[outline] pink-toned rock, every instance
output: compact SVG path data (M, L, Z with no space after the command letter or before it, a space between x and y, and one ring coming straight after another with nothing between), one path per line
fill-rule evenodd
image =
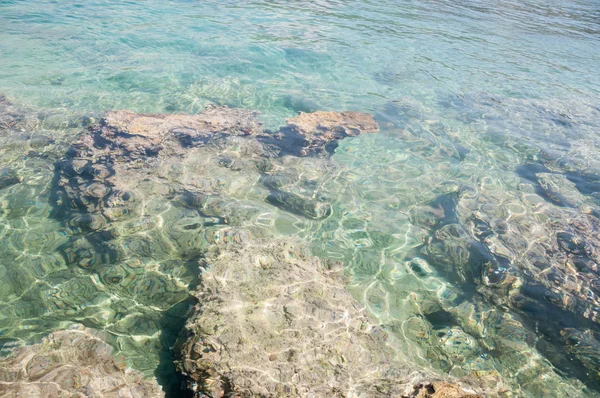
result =
M326 111L319 111L310 113L301 113L297 116L287 120L287 123L295 128L302 134L306 135L320 133L325 136L338 134L342 132L347 136L356 136L365 133L374 133L379 131L379 127L377 123L371 115L366 113L351 111L336 112Z

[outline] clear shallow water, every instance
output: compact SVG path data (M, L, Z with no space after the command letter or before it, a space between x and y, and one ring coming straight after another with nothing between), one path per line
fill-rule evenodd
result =
M305 2L203 2L85 3L0 1L0 91L19 104L54 110L29 131L13 133L0 147L2 164L18 171L24 182L1 190L3 291L2 334L5 341L32 340L73 321L109 330L133 366L153 374L161 356L168 375L168 349L184 313L187 286L195 280L194 257L181 261L182 249L164 249L162 242L182 238L174 232L189 214L152 197L151 187L144 192L159 222L147 239L151 260L137 247L134 228L124 230L124 256L98 271L74 267L64 255L64 247L81 233L52 212L51 197L54 166L82 127L65 128L65 114L100 114L103 110L125 108L141 112L197 112L210 102L259 110L268 126L274 129L298 111L351 109L375 113L383 132L344 141L333 157L340 169L307 173L315 191L333 205L333 216L317 223L270 207L253 191L225 190L230 198L248 201L264 211L239 221L240 225L259 225L269 233L299 235L309 241L318 256L343 259L354 279L351 289L399 340L403 351L444 372L493 379L498 374L517 396L564 395L586 384L592 389L580 394L593 395L599 384L593 369L598 362L597 269L600 160L598 153L600 122L599 25L600 9L595 2ZM570 336L580 345L567 344ZM297 183L298 193L308 189Z
M374 111L388 101L407 96L430 102L447 93L477 92L529 98L594 98L599 94L600 80L594 66L599 62L597 46L597 4L590 2L517 3L513 2L284 2L202 2L187 1L108 4L104 2L74 3L43 1L33 7L27 2L2 2L2 69L0 76L5 93L38 104L91 110L128 107L138 111L196 111L209 100L262 110L267 118L283 118L302 108L361 109Z

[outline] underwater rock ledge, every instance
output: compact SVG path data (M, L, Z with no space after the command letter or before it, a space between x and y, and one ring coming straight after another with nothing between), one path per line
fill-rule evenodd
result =
M194 209L206 213L205 204L209 199L220 200L219 196L225 189L219 174L236 175L247 174L248 182L246 188L261 184L266 190L264 201L285 211L313 219L327 218L331 212L329 204L314 198L315 194L306 190L307 195L289 191L286 187L299 180L299 175L276 175L269 168L285 168L273 163L302 165L297 156L314 155L324 161L331 146L348 136L377 132L378 127L372 116L358 112L326 112L300 115L276 133L265 131L253 111L223 107L209 107L204 112L194 115L173 114L144 115L126 111L108 111L100 123L90 126L88 133L80 136L71 146L65 158L57 163L52 198L55 217L66 221L68 227L87 234L88 241L98 238L88 234L103 231L102 239L115 239L118 235L114 226L133 217L140 206L138 187L152 187L153 192L169 201L178 196L185 202L192 200ZM62 250L68 261L88 269L93 263L115 262L125 256L117 250L101 253L90 253L88 243L77 244L75 238L72 245ZM220 225L231 225L231 219L224 214L216 214ZM196 169L188 174L182 169L181 165L189 165ZM222 157L227 150L231 155ZM310 123L302 120L310 117ZM322 117L323 123L317 122Z
M272 397L280 396L447 397L477 397L476 393L467 391L456 385L440 381L442 377L427 369L421 369L401 358L388 342L390 337L386 331L370 322L364 308L347 292L342 263L326 262L309 255L299 242L289 239L256 240L248 244L211 249L205 258L208 266L201 276L201 284L196 293L199 303L193 311L176 347L180 355L178 367L189 379L188 385L199 397L252 396Z

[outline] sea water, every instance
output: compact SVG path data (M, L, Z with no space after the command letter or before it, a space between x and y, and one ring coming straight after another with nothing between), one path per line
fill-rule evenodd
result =
M108 109L123 109L151 113L195 113L212 104L256 110L267 127L275 130L298 112L355 110L374 114L382 131L344 140L331 157L339 167L304 178L319 198L331 204L332 216L318 221L276 209L240 221L240 225L258 225L269 233L303 238L317 256L343 261L352 280L348 288L368 309L372 317L396 337L399 352L441 372L487 381L500 379L518 396L594 396L599 389L600 253L600 6L594 1L340 1L202 1L88 2L0 0L0 89L15 105L37 111L39 123L4 136L0 145L0 161L6 179L15 172L21 182L0 188L0 339L5 353L16 344L33 343L53 330L77 323L107 331L116 350L126 356L129 365L157 378L168 389L176 388L170 350L191 303L188 292L197 283L198 261L165 247L155 234L169 234L183 218L182 212L148 197L154 224L147 240L149 256L123 231L123 241L131 255L97 271L70 264L64 248L80 234L52 206L54 170L73 140Z

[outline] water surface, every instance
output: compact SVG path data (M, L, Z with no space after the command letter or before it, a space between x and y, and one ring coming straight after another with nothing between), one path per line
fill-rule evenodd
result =
M288 189L321 198L332 205L332 217L318 221L271 207L250 190L226 191L230 201L245 201L265 211L239 219L240 226L259 226L269 233L301 236L319 256L343 260L353 281L349 287L387 329L399 337L399 349L422 364L459 377L473 375L492 388L499 377L518 396L594 396L600 388L597 370L600 360L599 322L600 206L600 72L600 5L594 1L374 1L205 1L85 2L0 0L0 91L18 105L35 108L41 122L25 131L12 131L0 144L1 165L17 172L23 182L0 189L0 276L0 331L5 346L34 340L73 321L111 332L116 348L127 355L131 365L169 384L169 348L184 319L189 288L197 279L197 258L164 246L188 211L153 197L152 186L145 191L150 221L161 221L147 234L151 255L135 245L137 230L127 227L120 238L128 254L100 269L88 270L69 262L64 249L82 234L51 205L56 166L77 134L106 110L123 108L150 113L198 112L211 103L259 110L266 125L274 130L299 111L352 109L375 114L382 132L344 140L333 156L337 168L290 175L297 180Z

